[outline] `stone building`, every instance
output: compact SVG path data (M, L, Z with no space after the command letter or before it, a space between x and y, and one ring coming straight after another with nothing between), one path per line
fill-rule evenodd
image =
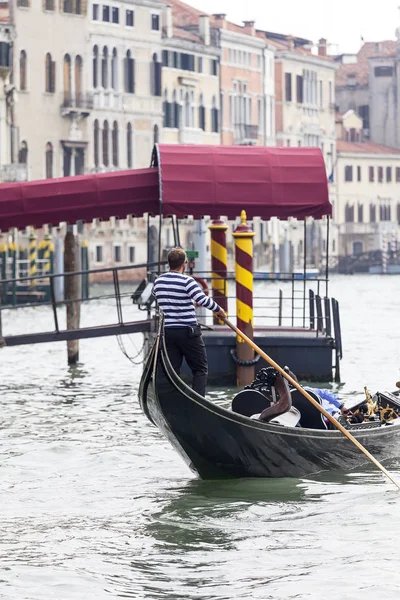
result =
M220 118L220 51L216 44L215 36L211 36L209 16L199 15L195 26L188 28L183 26L187 19L187 15L192 15L191 8L176 0L172 0L164 9L162 83L164 115L163 142L169 143L217 145L221 143Z
M395 89L394 66L393 62L396 56L397 48L396 42L391 40L379 42L368 42L363 44L358 53L353 55L345 54L334 57L339 66L336 75L336 103L338 112L343 114L349 110L355 110L363 120L363 138L391 146L396 146L394 137L395 131L393 127L394 109L395 103L393 94Z
M364 123L362 118L351 110L337 118L337 161L335 169L335 176L337 188L337 201L334 207L334 219L339 231L339 245L338 252L341 257L355 256L382 250L388 242L397 247L398 234L400 223L400 192L398 191L400 182L400 150L380 145L363 138Z
M198 108L198 123L204 124L204 116L210 115L210 129L208 133L215 133L218 127L219 140L197 133L197 143L221 143L226 145L237 144L243 145L274 144L274 77L273 48L257 36L254 22L246 22L242 27L227 20L224 14L207 15L180 0L169 0L170 10L165 11L165 43L171 44L172 38L174 47L190 50L190 42L197 43L197 55L193 45L191 51L196 57L193 64L188 60L190 78L197 77L197 86L203 86L205 91L198 102L194 93L194 119ZM175 140L178 136L169 131L164 133L165 141ZM202 106L199 101L211 96L209 106ZM176 73L176 67L170 61L167 66ZM198 73L200 58L202 72ZM167 74L164 65L163 78ZM204 49L207 54L199 56ZM167 120L174 124L174 118ZM192 141L196 139L192 132ZM213 53L210 64L210 53ZM167 102L175 101L168 98Z
M15 28L16 36L13 46L13 84L15 88L13 95L12 154L11 161L25 166L28 179L39 179L80 174L86 171L89 140L88 119L93 108L93 99L88 90L87 27L87 2L83 0L65 0L61 2L54 0L15 0L10 19Z
M12 45L15 38L15 29L11 22L11 18L8 2L0 2L0 179L3 181L22 180L26 179L26 169L24 165L19 165L16 159L15 152L12 146L13 137L13 103L15 88L12 82Z
M332 171L335 161L335 75L336 65L327 55L327 42L323 38L319 41L318 54L312 54L312 45L310 41L300 38L259 31L259 35L275 48L275 116L276 142L278 146L296 147L309 146L320 147L324 155L328 172Z
M153 143L159 139L162 124L161 57L162 3L156 0L122 0L117 3L105 1L101 2L91 2L88 18L89 58L90 67L88 71L87 87L93 100L93 106L90 116L90 154L88 158L88 171L102 171L132 168L143 168L149 165Z

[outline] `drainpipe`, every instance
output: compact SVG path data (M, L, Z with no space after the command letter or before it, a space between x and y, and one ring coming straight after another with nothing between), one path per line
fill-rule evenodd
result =
M222 65L221 56L220 54L219 69L219 79L220 101L220 133L219 131L220 139L220 145L224 144L223 143L223 136L224 114L223 100L222 87ZM216 29L217 35L217 46L222 52L221 43L221 32L219 28L214 28L214 32Z
M267 120L267 112L266 89L266 47L263 51L262 70L262 74L263 96L263 114L264 112L263 119L263 146L267 146L267 138L266 134Z

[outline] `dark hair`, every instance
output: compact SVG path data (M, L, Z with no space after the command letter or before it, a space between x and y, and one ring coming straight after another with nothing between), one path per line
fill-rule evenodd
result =
M168 261L170 269L174 270L178 269L185 263L186 259L186 255L185 251L181 248L176 247L171 250L168 254Z

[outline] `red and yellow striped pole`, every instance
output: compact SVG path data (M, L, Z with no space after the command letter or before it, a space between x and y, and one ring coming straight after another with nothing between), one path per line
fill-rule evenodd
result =
M212 293L213 299L228 313L227 267L227 259L226 232L228 228L225 222L221 220L214 220L209 226L211 234L211 257L212 279ZM219 324L220 322L218 318L214 316L214 323Z
M241 223L235 230L233 234L235 241L235 266L237 317L237 327L242 331L252 340L254 336L253 329L253 240L255 233L246 223L247 217L245 211L241 211ZM237 363L237 385L242 386L250 384L254 379L255 375L254 362L254 350L237 335L236 355Z

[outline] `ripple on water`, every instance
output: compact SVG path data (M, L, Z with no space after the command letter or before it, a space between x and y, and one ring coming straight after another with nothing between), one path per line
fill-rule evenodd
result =
M142 415L136 399L141 367L133 366L123 357L114 338L81 342L82 365L74 369L66 368L64 344L4 349L0 354L0 391L1 457L0 598L7 600L100 600L112 598L209 600L258 599L399 599L400 581L397 556L400 527L398 492L373 468L350 474L323 474L308 480L248 480L205 482L195 479L172 448ZM349 400L362 393L365 383L374 391L399 380L397 339L391 332L397 316L396 290L397 278L336 278L332 280L331 293L340 301L345 354L343 364L341 394ZM14 327L21 331L27 330L33 318L37 329L50 318L40 307L16 318ZM100 303L84 315L86 322L100 322L107 304ZM214 401L224 404L232 390L211 390ZM348 294L349 286L360 301L355 312ZM388 467L400 478L400 463L394 460ZM133 335L133 343L140 348L140 337ZM385 297L385 313L378 308Z

